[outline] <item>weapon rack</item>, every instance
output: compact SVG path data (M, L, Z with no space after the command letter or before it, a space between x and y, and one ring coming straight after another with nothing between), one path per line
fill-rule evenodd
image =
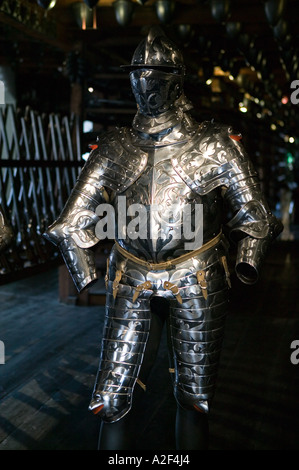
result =
M76 180L83 163L81 152L80 121L75 115L68 117L55 114L40 114L31 109L17 110L10 104L0 108L0 202L3 214L11 226L14 236L9 247L0 254L0 285L32 273L40 269L59 263L60 259L56 249L42 237L43 232L54 221L61 211Z

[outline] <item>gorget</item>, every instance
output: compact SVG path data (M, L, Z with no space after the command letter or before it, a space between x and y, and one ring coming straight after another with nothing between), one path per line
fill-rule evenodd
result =
M167 129L171 128L175 126L181 122L183 118L183 112L179 109L175 108L157 116L148 116L144 115L139 112L138 111L133 120L132 127L138 131L143 132L149 134L157 134Z
M158 147L185 143L192 139L198 130L199 125L189 115L184 113L181 119L174 125L166 126L165 129L155 132L154 132L152 127L149 133L144 129L139 130L133 127L130 138L133 146L143 148L154 147Z
M175 103L174 108L166 112L154 117L152 116L146 116L142 114L138 111L135 116L133 120L132 127L136 130L143 133L152 135L160 133L170 128L170 130L184 120L191 122L190 116L185 114L193 108L193 105L183 92L183 94L180 97ZM192 120L192 124L194 128L194 124Z

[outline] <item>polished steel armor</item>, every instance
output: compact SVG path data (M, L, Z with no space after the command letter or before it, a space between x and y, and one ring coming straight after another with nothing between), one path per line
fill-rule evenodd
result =
M151 317L151 300L155 295L169 300L172 349L175 370L174 395L181 406L208 412L214 392L228 303L229 275L227 260L228 243L222 232L223 224L223 200L227 203L231 213L227 228L239 247L236 264L236 271L241 280L248 283L256 282L263 259L271 242L281 231L281 225L271 212L260 189L256 173L240 142L241 136L228 126L211 122L195 123L189 112L192 106L183 94L183 61L177 47L154 29L137 48L130 67L131 83L139 107L131 126L111 131L96 142L62 213L44 236L59 247L79 292L97 278L94 254L90 248L99 242L97 228L100 218L98 207L102 204L111 204L115 211L115 244L108 259L106 280L107 294L105 321L99 369L90 408L106 422L116 422L131 409L132 396L142 363L150 331ZM200 242L191 250L186 248L189 239L183 231L183 211L189 209L190 234ZM143 210L136 232L136 214L131 208ZM201 218L197 219L196 209L202 207ZM173 209L169 218L169 206ZM151 212L154 204L157 210Z
M4 251L12 242L14 235L13 231L11 226L7 220L4 214L3 208L0 205L0 252Z

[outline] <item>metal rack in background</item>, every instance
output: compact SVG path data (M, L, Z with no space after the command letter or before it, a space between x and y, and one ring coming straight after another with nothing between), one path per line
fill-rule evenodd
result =
M61 211L76 181L78 175L84 163L81 152L81 126L79 118L74 115L70 117L53 114L41 114L31 109L17 110L11 105L0 108L0 203L4 216L11 226L13 233L13 238L9 247L0 254L0 283L24 274L24 272L53 261L57 258L57 253L54 247L42 237L43 232L54 221Z

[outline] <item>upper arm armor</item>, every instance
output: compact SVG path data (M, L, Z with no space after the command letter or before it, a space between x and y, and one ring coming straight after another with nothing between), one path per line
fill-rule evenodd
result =
M110 132L95 144L91 153L81 172L77 182L60 216L48 230L45 235L51 242L57 245L63 239L70 236L80 248L87 248L93 246L99 241L95 235L95 226L99 218L95 215L96 208L100 203L109 201L109 195L110 191L121 193L137 179L146 166L147 160L146 154L137 147L135 157L133 156L127 129L122 129L117 132Z
M238 242L238 251L236 265L236 271L239 278L244 282L251 283L257 280L261 263L271 242L282 230L282 225L271 212L261 190L256 171L240 142L242 136L236 133L228 126L211 123L203 123L200 127L197 137L185 146L180 156L175 156L172 160L175 169L188 186L195 192L200 195L206 194L218 187L222 187L224 196L233 215L231 220L227 225L230 231L230 237Z
M77 182L62 212L56 221L49 227L43 236L59 248L76 287L80 291L96 279L96 270L94 253L88 249L100 242L95 233L96 222L100 219L96 214L96 209L99 204L109 202L109 192L121 193L137 179L146 166L148 156L136 147L135 156L132 157L132 148L130 143L129 132L126 128L116 131L110 132L95 144L91 153L81 172Z

